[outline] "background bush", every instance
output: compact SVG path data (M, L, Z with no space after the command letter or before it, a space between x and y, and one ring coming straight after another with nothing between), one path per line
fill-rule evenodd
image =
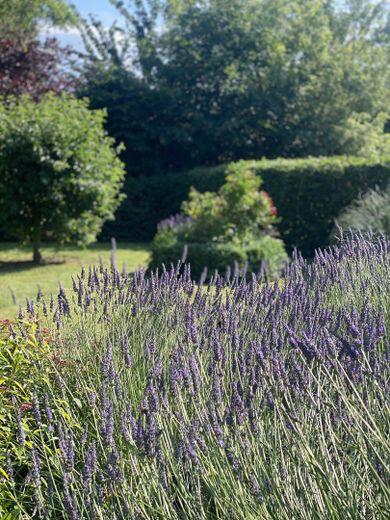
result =
M338 227L344 231L355 230L353 231L371 232L378 234L390 235L390 192L389 188L383 191L376 188L370 190L355 200L340 213L336 220L337 227L332 230L331 240L340 233Z
M153 257L152 268L161 267L162 262L168 267L182 257L186 245L186 256L191 266L191 275L199 279L206 265L208 275L212 275L215 270L223 274L227 268L233 268L240 267L246 269L249 273L253 272L258 273L264 261L270 274L274 275L282 269L286 259L286 253L281 240L266 235L247 243L245 248L233 243L222 244L216 243L205 244L197 242L187 243L178 239L172 234L168 237L165 233L164 237L159 236L158 240L153 242Z
M179 212L182 203L188 196L189 191L192 185L199 191L216 191L223 185L226 166L220 166L212 168L197 168L187 172L173 173L149 177L143 176L137 178L126 176L124 190L126 197L117 211L115 222L106 223L100 236L101 241L114 237L120 240L141 241L149 241L154 237L158 223L168 217Z
M150 267L155 268L175 262L186 252L193 276L199 278L206 266L209 274L215 270L223 272L229 267L246 268L249 273L258 272L265 261L268 271L272 276L281 270L287 258L282 241L274 237L275 233L274 225L277 221L276 209L267 193L259 190L262 183L262 179L249 169L245 162L228 167L226 181L218 191L201 193L192 188L189 195L189 199L182 204L183 214L160 223L157 233L152 244L152 255Z
M305 255L312 255L315 248L327 246L334 221L341 210L361 194L376 186L383 189L390 181L390 166L388 157L369 159L343 156L323 158L263 160L244 163L262 177L264 189L270 194L274 201L281 219L278 227L288 250L297 247ZM107 224L101 238L114 236L119 239L136 240L150 240L154 235L157 223L170 215L178 212L182 201L187 197L190 187L194 186L198 191L216 191L223 184L226 165L208 168L197 168L189 171L153 177L127 178L125 186L127 197L116 214L116 222Z

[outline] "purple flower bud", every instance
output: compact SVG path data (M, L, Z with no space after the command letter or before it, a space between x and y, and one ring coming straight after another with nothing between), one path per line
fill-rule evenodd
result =
M122 350L124 357L125 364L126 368L130 368L132 363L132 359L130 354L129 345L129 341L127 336L125 336L122 342Z
M34 392L32 395L32 402L34 415L38 425L41 425L42 423L42 418L40 408L39 401L36 394Z
M75 505L69 488L69 484L68 484L65 479L64 484L64 500L63 498L64 506L65 510L67 511L69 515L72 520L77 520L79 519L79 515L77 509Z
M6 471L8 475L10 482L14 482L14 471L12 465L10 454L9 450L7 448L6 453Z
M18 431L17 436L19 444L23 445L25 443L26 439L25 433L22 422L21 412L16 400L16 399L13 395L12 397L12 401L15 408L16 413L17 425L17 429Z
M85 456L83 472L83 486L87 489L95 472L97 467L97 462L96 443L94 440L87 450Z
M35 487L39 490L41 483L41 472L40 474L41 466L41 462L37 451L34 447L31 452L32 464L32 475Z
M54 424L53 426L54 419L53 414L50 403L48 395L46 393L45 398L45 410L46 414L49 424L49 431L52 432L54 431Z
M121 471L118 462L118 456L113 450L109 453L108 460L108 475L110 479L114 482L122 482L123 480L122 472Z
M75 456L73 442L73 435L71 431L64 430L62 427L60 427L59 443L60 450L62 458L64 464L65 472L70 473L73 471L74 466L74 462Z

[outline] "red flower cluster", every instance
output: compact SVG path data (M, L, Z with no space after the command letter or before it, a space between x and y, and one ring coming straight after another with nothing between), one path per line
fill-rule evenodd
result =
M278 213L275 205L272 198L271 197L266 191L261 191L262 195L267 199L270 205L270 211L273 216L277 216Z

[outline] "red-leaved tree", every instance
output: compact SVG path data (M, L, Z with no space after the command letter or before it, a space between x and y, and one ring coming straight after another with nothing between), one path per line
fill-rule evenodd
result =
M49 38L42 42L37 39L28 39L27 41L22 38L7 37L0 39L0 96L20 96L24 94L30 95L35 100L40 100L45 93L51 91L57 93L64 91L72 91L74 84L74 78L64 65L65 61L69 56L69 49L61 47L55 38Z

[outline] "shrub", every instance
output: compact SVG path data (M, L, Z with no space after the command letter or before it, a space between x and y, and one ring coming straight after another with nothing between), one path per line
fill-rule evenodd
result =
M0 410L0 514L1 518L23 518L23 509L14 509L16 493L24 493L24 506L30 506L34 505L33 494L23 484L28 474L28 470L31 459L31 449L37 442L41 443L48 431L39 432L35 422L37 413L36 402L38 396L43 397L47 388L48 379L53 371L49 357L52 353L49 346L47 332L37 323L20 320L18 324L13 324L4 320L0 324ZM8 517L6 513L11 513L15 516Z
M40 245L45 239L59 242L72 241L82 244L90 243L95 239L105 220L113 218L113 213L123 198L119 193L125 173L122 164L117 157L113 142L103 129L104 111L89 111L87 103L64 94L58 97L48 93L39 103L35 103L28 97L8 101L0 106L0 227L14 238L32 244L35 261L40 261Z
M272 277L280 272L286 261L286 253L282 241L266 235L246 243L244 248L234 243L211 243L207 245L201 242L187 242L178 239L176 233L158 233L152 247L153 256L151 266L153 268L159 267L163 264L169 266L184 256L190 262L192 275L199 278L206 267L208 275L216 270L223 273L229 268L239 269L257 273L263 266Z
M383 238L371 241L356 235L325 254L319 253L312 263L296 259L290 264L284 284L247 283L245 279L215 277L209 286L199 286L188 276L188 269L164 271L159 277L137 272L132 278L113 269L93 268L78 277L71 300L62 295L52 310L45 299L34 307L39 316L48 308L48 322L58 355L68 364L52 394L56 397L52 423L44 411L39 421L32 416L31 428L40 433L53 428L50 438L37 436L34 446L22 446L28 456L32 478L26 478L12 498L26 518L45 513L47 518L171 518L302 519L323 518L386 518L390 495L389 411L388 406L389 379L390 271L390 241ZM35 492L36 504L32 504L24 490ZM50 491L50 474L55 475L54 493ZM50 457L44 455L48 447L52 450ZM44 397L38 402L44 410Z
M332 157L328 158L287 159L253 161L245 163L263 179L263 188L272 196L281 218L278 228L289 252L296 246L305 256L312 256L315 249L327 246L334 221L342 209L352 202L358 195L377 185L382 189L390 182L390 161L387 157L366 159L351 157ZM226 166L222 165L214 168L200 168L186 172L150 178L128 179L125 189L128 198L118 211L116 222L106 227L103 237L114 236L130 240L150 240L154 235L157 223L170 215L177 213L191 186L201 191L217 191L223 183Z
M336 220L337 227L332 232L331 239L339 234L339 230L347 231L352 230L366 232L372 232L375 234L384 234L390 237L390 191L388 187L384 192L376 188L367 192L356 199L340 213Z
M183 216L163 222L160 226L152 245L151 268L177 261L185 248L187 252L193 275L199 277L206 266L211 271L217 270L222 271L235 265L240 268L246 267L250 273L259 270L263 262L267 263L270 274L276 274L283 266L286 256L282 242L272 236L274 232L273 226L276 221L276 210L270 197L264 192L259 191L261 179L245 168L245 165L231 166L227 173L225 184L215 193L210 192L200 193L192 187L189 196L189 200L183 203Z

